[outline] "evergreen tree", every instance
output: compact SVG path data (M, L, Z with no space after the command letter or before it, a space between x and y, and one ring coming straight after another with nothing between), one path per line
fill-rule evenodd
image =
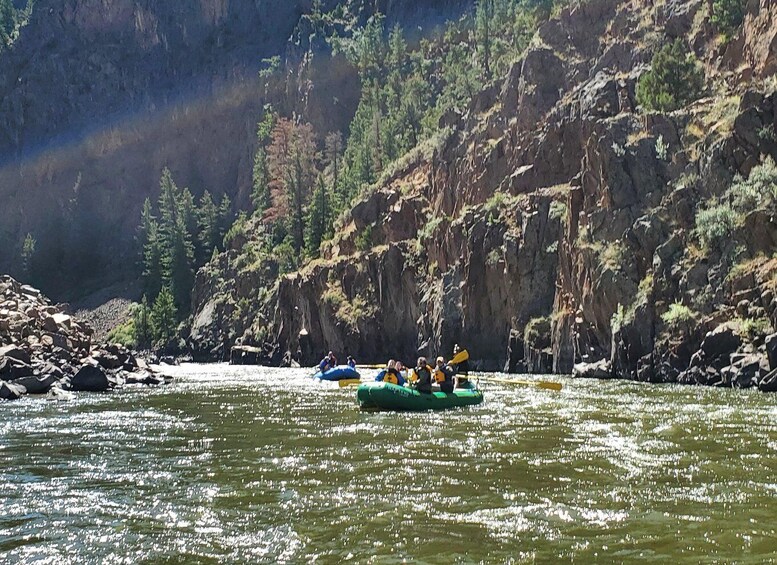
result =
M182 312L188 311L194 275L193 267L194 259L194 250L191 240L191 225L194 221L192 198L188 190L181 191L176 185L169 170L164 168L160 184L160 197L159 201L160 219L160 227L159 232L162 246L164 274L163 282L170 287L177 309Z
M319 257L321 243L329 236L331 221L329 215L329 208L328 197L324 180L323 175L319 175L316 189L313 195L309 209L307 221L307 234L306 243L307 255L310 257Z
M298 254L304 247L304 211L312 189L316 171L315 164L316 150L313 129L310 124L296 124L286 119L279 119L272 131L272 141L268 149L269 165L272 179L273 213L269 216L277 220L287 216L294 249Z
M155 340L166 344L175 334L177 326L177 312L173 295L169 287L165 286L161 291L154 302L151 312L151 321Z
M477 49L479 59L482 66L484 76L487 82L492 78L491 67L492 39L492 22L494 18L494 0L479 0L476 7L475 24L475 30Z
M255 213L260 216L271 206L270 183L270 176L267 159L267 153L266 146L270 138L271 133L274 126L275 117L269 104L264 111L264 118L257 124L257 148L254 158L254 162L252 174L253 188L251 198Z
M682 40L678 38L672 43L664 45L654 56L651 63L651 69L640 76L636 92L638 103L647 109L666 112L678 109L698 98L702 91L704 84L704 72L700 69L693 53L688 53Z
M27 234L22 245L21 256L23 270L25 277L30 277L32 269L32 262L36 247L36 241L30 233Z
M224 192L218 211L218 221L217 242L218 247L220 250L224 250L224 238L231 227L235 219L232 209L231 201L227 194Z
M145 199L139 230L139 238L141 242L142 250L143 276L145 292L150 296L156 296L162 288L164 276L164 247L157 220L152 214L150 200Z
M209 192L205 191L199 202L197 213L199 229L197 250L196 255L196 265L203 265L211 255L213 251L218 249L222 240L224 235L220 235L221 227L220 211L216 206Z
M11 0L0 0L0 52L6 47L10 45L13 33L15 29L17 17L15 9Z
M133 321L134 337L137 347L142 348L150 347L154 338L153 331L153 327L151 317L151 308L149 307L145 293L142 298L141 303L137 305L133 313Z

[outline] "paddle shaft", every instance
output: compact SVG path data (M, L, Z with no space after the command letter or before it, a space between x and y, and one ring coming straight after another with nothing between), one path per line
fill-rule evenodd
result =
M516 379L509 379L493 377L480 376L476 376L475 379L493 383L506 384L512 384L528 386L532 386L545 389L558 391L562 390L562 384L557 382L545 381L532 381Z

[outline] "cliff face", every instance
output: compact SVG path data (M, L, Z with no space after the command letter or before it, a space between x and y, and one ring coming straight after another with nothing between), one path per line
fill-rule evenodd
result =
M189 187L196 196L207 190L217 197L226 192L238 208L248 208L256 125L265 103L270 102L287 114L303 111L320 131L345 130L358 100L358 81L355 71L344 60L331 58L326 43L305 33L312 1L199 0L178 2L70 0L63 2L40 0L14 46L0 55L0 200L0 271L19 271L21 244L28 232L36 239L39 260L49 266L43 289L62 299L80 295L84 287L132 277L136 272L134 235L144 198L157 196L161 169L169 167L179 185ZM327 0L321 4L326 11L342 3L344 12L364 20L377 7L386 11L390 22L435 23L441 14L457 14L468 4L462 1L439 1L421 4L405 1L368 2ZM279 54L289 70L289 80L267 90L258 75L265 59Z
M777 243L773 208L757 206L735 222L728 247L701 249L697 216L724 196L738 174L744 178L768 156L777 157L776 116L774 32L777 14L773 1L751 2L739 34L724 44L707 22L709 6L696 0L655 4L641 1L595 0L567 10L541 27L527 52L502 81L481 92L464 115L443 116L443 134L404 160L402 165L351 210L321 260L282 278L239 332L222 332L228 341L262 343L295 353L304 364L332 347L369 360L449 351L454 341L467 346L482 367L570 372L575 362L606 359L602 374L644 380L732 385L732 376L753 365L762 378L769 369L763 338L775 328L774 269L770 257ZM684 109L669 113L637 112L635 88L659 44L677 37L687 40L703 63L708 96ZM736 336L735 346L722 354L706 332ZM194 301L198 312L207 307L208 299L200 293ZM208 274L201 272L198 286L206 285ZM272 276L258 284L272 288ZM688 310L683 322L675 313ZM365 231L370 250L364 250Z

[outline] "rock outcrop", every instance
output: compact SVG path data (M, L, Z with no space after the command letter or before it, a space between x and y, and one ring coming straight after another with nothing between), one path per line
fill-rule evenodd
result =
M371 360L450 351L454 342L470 349L473 367L562 372L594 377L774 389L774 343L765 339L777 326L774 252L777 248L777 208L762 201L736 219L721 246L705 245L697 223L700 212L727 198L728 187L777 154L774 33L777 17L772 0L749 3L744 25L721 54L717 33L698 13L708 8L697 0L661 4L599 0L574 5L541 26L529 49L501 82L486 86L463 115L452 113L441 118L442 134L367 193L344 218L322 259L278 278L270 265L241 271L239 248L219 257L198 274L193 338L208 337L203 352L236 344L276 351L273 362L285 351L304 364L332 348ZM682 38L703 62L708 84L723 89L673 113L648 112L637 108L636 85L661 41Z
M68 313L62 306L54 305L35 288L20 283L8 276L0 276L0 398L13 399L26 394L46 394L57 388L78 391L105 391L127 383L162 384L166 379L152 374L145 362L138 360L123 346L115 344L92 345L92 328Z

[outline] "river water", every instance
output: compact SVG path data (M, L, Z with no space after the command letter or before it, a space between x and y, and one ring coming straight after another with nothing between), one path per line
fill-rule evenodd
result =
M561 393L513 385L483 385L486 402L480 406L435 413L361 413L353 389L332 388L308 379L306 371L218 365L188 365L170 369L177 382L161 389L129 388L109 394L80 394L70 403L30 399L0 404L0 562L66 563L397 562L459 563L722 562L760 563L777 557L777 396L745 391L562 379Z

